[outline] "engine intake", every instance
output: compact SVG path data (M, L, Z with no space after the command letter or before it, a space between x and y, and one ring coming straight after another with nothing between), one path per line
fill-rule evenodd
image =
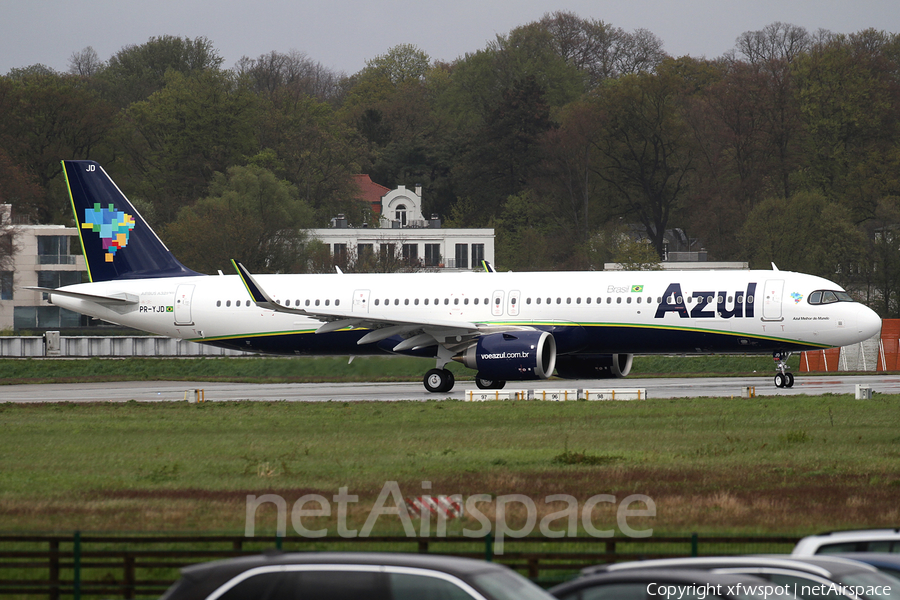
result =
M556 363L556 345L554 337L546 331L515 331L491 334L479 337L477 341L460 355L454 358L468 367L478 371L480 377L505 381L546 379L553 373Z
M627 376L632 368L633 354L608 354L604 355L576 355L558 356L556 363L557 375L562 378L569 379L603 379L618 378Z

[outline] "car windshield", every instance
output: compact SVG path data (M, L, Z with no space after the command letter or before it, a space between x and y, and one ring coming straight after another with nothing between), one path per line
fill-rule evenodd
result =
M900 598L900 580L886 574L880 573L854 573L856 574L847 575L840 578L840 583L851 588L852 592L861 597L870 600L891 600Z
M477 575L472 578L475 584L490 595L494 600L555 600L551 595L526 579L509 572L501 571L493 571Z

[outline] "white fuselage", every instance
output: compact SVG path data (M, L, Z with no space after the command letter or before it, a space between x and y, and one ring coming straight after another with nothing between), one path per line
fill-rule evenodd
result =
M410 321L439 319L484 325L519 325L552 331L557 338L558 352L622 353L762 352L843 346L869 338L880 330L880 319L868 308L856 302L809 304L810 294L817 290L841 290L836 284L815 276L781 271L657 271L649 272L422 273L391 274L257 275L257 281L279 305L319 312L339 312ZM313 354L362 354L386 350L376 344L355 344L366 330L314 334L324 320L256 307L238 276L212 276L122 280L68 286L65 290L94 295L128 294L139 299L139 303L119 306L54 294L52 303L100 319L165 336L267 352Z

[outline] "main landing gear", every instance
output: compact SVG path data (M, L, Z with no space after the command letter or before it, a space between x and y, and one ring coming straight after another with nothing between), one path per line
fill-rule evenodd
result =
M485 378L478 374L475 379L475 382L478 388L483 390L488 389L494 389L498 390L503 388L507 381L489 379Z
M432 393L442 393L450 391L453 387L455 382L455 378L452 372L446 369L435 368L428 371L425 376L423 382L426 389Z
M775 376L774 381L777 388L791 388L794 384L794 375L788 371L787 359L791 356L792 352L783 352L777 351L773 353L773 359L775 363L775 367L778 372Z

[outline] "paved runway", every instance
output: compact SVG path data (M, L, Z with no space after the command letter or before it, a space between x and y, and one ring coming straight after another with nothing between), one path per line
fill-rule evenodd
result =
M463 399L467 390L477 390L473 382L458 381L453 391L445 394L428 394L421 383L326 383L304 384L261 384L155 381L151 382L118 382L71 384L0 385L0 402L67 402L182 401L193 396L193 389L203 389L207 401L300 401L311 402L334 401L374 401ZM756 396L817 395L827 393L854 393L856 384L870 385L875 394L900 394L900 376L869 375L859 376L811 374L798 376L792 389L776 389L772 377L687 378L628 378L616 380L586 381L561 380L509 383L507 389L557 390L562 389L645 389L649 398L721 397L741 397L743 387L755 386Z

